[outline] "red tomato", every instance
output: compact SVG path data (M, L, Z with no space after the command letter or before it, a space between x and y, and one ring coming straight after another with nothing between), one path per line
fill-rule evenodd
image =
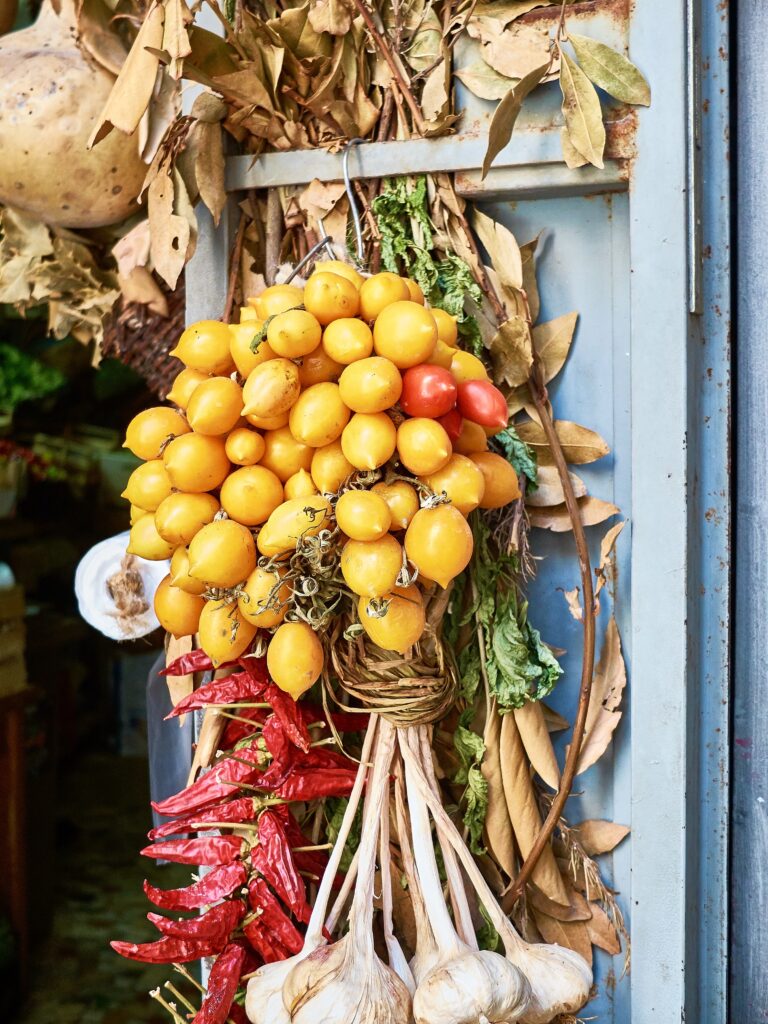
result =
M462 415L471 421L485 427L498 428L506 427L508 420L508 411L506 399L499 389L487 380L467 380L458 385L458 408Z
M463 418L458 409L454 408L444 415L438 418L438 422L442 425L449 437L452 444L457 440L461 432L463 422Z
M400 400L401 407L409 416L437 418L449 412L456 405L457 389L455 379L449 370L433 364L424 363L407 369L403 376L403 388Z

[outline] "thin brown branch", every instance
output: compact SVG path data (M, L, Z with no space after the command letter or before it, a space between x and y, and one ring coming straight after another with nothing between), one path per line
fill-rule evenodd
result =
M508 314L492 283L486 274L473 231L463 211L456 214L466 235L467 243L475 259L477 268L474 274L478 284L488 298L500 326L509 319ZM458 203L456 209L460 209Z
M247 222L247 215L241 211L239 224L230 260L228 286L224 310L222 319L224 323L230 323L240 270L241 256Z
M278 188L270 188L267 193L267 203L265 249L265 279L268 286L274 284L280 256L280 249L283 232L283 217Z
M422 113L416 100L387 41L377 28L370 10L364 0L351 0L362 17L373 40L387 64L394 79L394 83L411 111L414 127L419 135L424 135L425 126Z

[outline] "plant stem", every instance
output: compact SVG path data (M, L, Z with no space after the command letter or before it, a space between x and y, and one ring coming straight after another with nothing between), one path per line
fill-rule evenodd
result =
M241 212L238 228L230 260L230 267L226 300L222 319L224 323L230 323L232 314L236 289L240 271L240 262L247 221L246 213Z

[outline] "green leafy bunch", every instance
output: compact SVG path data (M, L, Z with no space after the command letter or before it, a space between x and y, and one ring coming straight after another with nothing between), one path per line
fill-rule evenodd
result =
M65 383L65 377L56 369L48 367L11 345L0 343L0 411L9 412L25 401L42 398L60 388Z

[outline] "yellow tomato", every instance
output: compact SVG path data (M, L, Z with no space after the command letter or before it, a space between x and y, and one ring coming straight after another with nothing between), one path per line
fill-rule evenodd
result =
M349 540L344 546L341 556L341 570L347 585L356 595L370 598L381 597L395 588L398 575L402 567L402 549L398 541L388 533L377 540L367 541Z
M425 299L423 291L417 282L409 278L404 278L404 280L409 292L409 299L423 306L425 303Z
M240 324L248 322L258 322L258 316L254 307L248 306L240 307Z
M316 317L306 310L295 309L277 315L270 322L267 329L267 340L273 352L278 356L293 359L308 355L321 343L322 330Z
M321 493L336 493L347 478L354 472L354 468L344 455L341 442L337 440L316 450L313 456L311 466L311 474L313 482Z
M452 348L457 347L458 337L458 327L456 317L437 307L431 307L430 312L435 320L438 331L438 338L445 344Z
M297 366L290 360L283 358L274 358L261 364L250 372L243 389L243 398L244 402L243 415L264 418L276 417L290 410L298 398L301 389Z
M186 419L176 410L166 407L154 407L141 412L132 419L127 428L123 447L128 449L139 458L146 460L152 460L160 457L163 446L172 438L188 432L190 427Z
M288 424L289 416L289 412L287 411L278 415L271 417L263 417L252 415L247 415L244 417L249 424L261 430L266 431L280 429Z
M424 476L436 472L444 467L452 454L452 447L447 432L437 421L424 417L417 417L403 421L397 432L397 449L400 460L405 467L417 476Z
M171 402L182 409L186 409L187 405L192 394L199 383L208 379L208 375L197 370L185 368L175 378L171 389L166 396L166 400Z
M303 304L303 290L298 286L287 284L281 284L269 287L257 297L248 299L248 303L255 309L257 314L262 321L266 321L270 316L274 316Z
M405 280L394 273L388 272L381 272L363 281L360 290L360 317L367 322L374 322L384 308L394 302L410 299L410 291Z
M237 658L248 649L257 631L257 627L245 619L239 609L237 602L207 601L201 613L198 630L201 647L211 659L215 667Z
M431 358L437 343L437 326L429 310L409 300L392 302L377 317L373 330L374 346L377 355L390 359L398 368L405 369L427 361Z
M248 578L238 600L238 604L241 614L251 623L259 627L270 629L280 624L285 617L294 588L290 581L282 581L282 574L276 569L266 569L257 566Z
M296 700L314 684L322 672L324 656L322 646L315 632L306 623L282 623L274 633L267 650L267 667L270 677L279 688L289 694Z
M220 507L219 502L209 493L192 493L174 492L164 499L155 512L155 524L159 534L175 547L187 545L199 530L208 523L212 522Z
M430 364L439 366L445 369L451 369L453 357L455 350L440 340L439 338L432 355L428 361Z
M460 433L453 446L456 452L466 455L470 455L474 453L482 452L487 450L487 436L481 426L464 418Z
M201 613L206 602L202 597L190 594L172 584L170 574L159 583L154 598L154 608L156 616L164 630L176 637L188 636L197 632Z
M263 339L252 352L251 346L263 326L262 321L254 320L236 325L229 325L231 335L230 346L231 355L238 372L242 378L247 378L252 370L275 356L267 341Z
M340 436L350 417L350 410L342 401L338 385L328 382L311 386L302 393L290 411L289 424L291 432L297 440L312 447L319 447L329 444Z
M144 463L136 468L130 475L125 489L122 493L122 497L129 501L132 505L148 511L155 511L162 501L170 494L173 485L163 460L155 459Z
M403 385L399 370L390 360L378 356L360 360L345 368L339 380L339 386L342 399L349 408L358 413L375 413L382 412L394 406L400 398Z
M347 263L337 260L323 260L315 263L315 268L313 273L322 273L329 272L345 278L355 285L358 291L364 280L362 276L354 267Z
M370 356L373 349L373 336L370 328L363 320L354 317L336 319L323 331L322 344L327 355L337 363L347 365Z
M262 464L241 468L229 474L222 485L220 495L222 507L231 519L246 526L256 526L265 522L273 511L283 502L283 486L277 476Z
M341 443L344 456L358 470L373 470L385 464L394 454L397 441L397 431L390 417L384 412L371 414L357 413L350 419L341 436Z
M315 316L324 327L336 319L356 316L359 308L359 297L357 287L345 277L329 272L320 272L312 275L306 283L304 291L304 304L307 310Z
M230 352L230 326L214 320L203 320L189 326L182 334L176 347L169 354L178 358L189 368L208 374L227 375L234 369Z
M388 504L381 495L367 490L348 490L339 497L335 509L337 525L348 537L355 541L377 541L387 534L392 524L392 517Z
M360 597L358 603L358 614L362 625L366 633L375 644L385 650L391 650L403 654L419 641L425 627L425 614L421 592L417 586L413 585L406 588L400 588L385 596L386 606L383 614L379 614L380 609L369 608L369 598Z
M189 545L189 574L214 588L230 588L244 581L255 567L256 561L255 545L250 530L233 520L221 519L206 525L197 533Z
M228 433L239 421L243 403L242 389L231 377L212 377L198 385L191 398L187 410L187 416L192 429L197 433L209 435L220 435Z
M320 494L293 499L285 502L273 512L259 533L257 540L259 552L269 558L295 549L301 537L315 536L322 530L330 527L332 515L331 502Z
M321 343L317 348L302 359L299 368L299 377L302 388L307 388L315 384L336 381L344 369L343 365L330 358Z
M130 526L134 525L136 521L146 515L150 514L148 511L138 506L132 504L129 511L130 521Z
M244 427L237 427L228 434L225 443L225 452L230 462L242 466L251 466L259 462L265 451L265 443L262 435L255 431Z
M226 454L225 443L222 438L192 433L177 438L169 444L164 453L163 460L171 482L176 489L190 493L214 490L222 484L230 469L230 464Z
M429 487L437 494L445 493L453 506L466 516L481 504L485 488L485 478L478 466L470 459L460 454L454 454L442 469L423 478Z
M157 531L153 515L148 515L141 518L131 527L127 552L148 560L162 560L169 559L173 553L173 545L164 540Z
M452 362L450 368L457 382L460 383L470 380L483 379L488 379L488 373L482 361L471 353L458 349L453 352Z
M260 464L270 469L283 483L300 470L310 470L314 449L296 439L287 425L276 430L266 432L264 436L265 451Z
M415 488L405 481L394 481L388 484L383 482L375 484L371 491L377 494L385 501L389 508L392 521L392 529L406 529L420 506L419 498Z
M170 575L172 585L190 594L200 595L206 591L206 584L189 576L189 558L187 548L179 547L173 553L170 564Z
M500 508L509 503L520 498L521 494L517 473L511 465L501 455L486 451L471 455L472 460L482 473L485 479L485 487L483 499L480 503L480 507L488 509Z
M314 482L310 473L305 469L301 469L292 475L284 484L284 494L286 500L304 497L317 494L318 490Z
M467 567L472 554L473 546L472 532L461 512L453 506L444 504L431 508L420 509L414 517L406 532L404 544L407 556L424 576L444 587Z

